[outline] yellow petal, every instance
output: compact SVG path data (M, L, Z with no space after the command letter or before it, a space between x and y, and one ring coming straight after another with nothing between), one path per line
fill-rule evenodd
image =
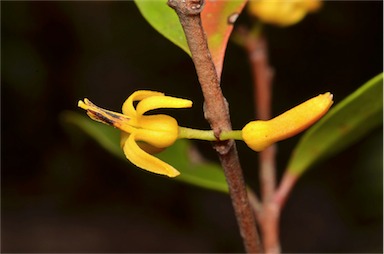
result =
M321 118L328 110L332 104L332 94L328 93L325 93L309 100L268 121L254 121L247 124L242 131L243 139L250 148L256 151L261 151L274 143L284 139L286 139L295 135L307 128Z
M170 116L166 115L158 114L160 115L146 115L139 118L138 121L140 128L135 131L136 135L136 140L140 140L159 148L163 148L167 147L171 145L175 142L178 137L179 128L176 120Z
M143 151L137 144L135 140L135 134L131 134L126 141L123 148L125 154L128 160L138 167L154 173L159 174L166 175L170 177L175 177L181 173L168 164L153 156Z
M147 143L143 141L137 141L138 146L143 150L146 152L150 154L156 154L161 152L165 150L165 148L159 148ZM121 148L123 149L126 142L130 135L130 134L125 132L121 132L121 136L120 143Z
M123 114L131 117L135 117L136 116L136 112L135 108L133 104L134 101L142 100L148 97L155 96L163 96L164 94L160 92L154 91L142 90L140 90L135 92L127 98L122 107L122 110Z
M144 99L139 102L136 108L137 116L139 116L150 110L161 108L188 108L192 106L192 101L185 99L178 98L167 96L152 96Z
M135 129L135 141L144 141L137 144L145 151L151 154L158 153L164 148L168 147L174 143L177 140L179 132L177 121L173 118L167 115L147 115L140 117L137 123L140 128ZM121 137L121 148L125 143L130 134L122 132Z

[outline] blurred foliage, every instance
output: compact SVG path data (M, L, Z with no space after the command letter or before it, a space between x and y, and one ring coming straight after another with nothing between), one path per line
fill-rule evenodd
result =
M191 147L191 142L187 140L177 140L175 144L155 156L171 165L180 171L180 175L175 178L170 178L170 180L177 180L205 188L223 192L228 192L228 188L226 182L224 174L219 164L215 163L204 162L204 160L195 148ZM95 140L109 152L118 157L128 162L120 147L120 131L111 127L96 122L83 115L69 111L67 112L63 112L61 116L63 124L74 124Z
M373 78L330 110L324 117L305 133L296 147L287 167L290 173L297 175L301 174L315 163L325 159L339 152L360 139L379 126L383 125L383 75L380 74Z
M78 99L87 97L118 112L129 93L139 89L151 89L194 100L194 105L189 114L174 112L181 125L205 129L209 127L202 117L202 99L192 62L186 54L153 30L143 18L133 2L24 2L2 1L1 5L2 37L2 91L1 98L2 112L2 252L241 252L242 247L231 205L227 196L150 175L107 153L77 128L69 125L63 130L58 117L62 111L75 110ZM277 115L296 102L325 91L332 91L336 104L373 76L382 71L382 1L372 2L325 2L321 11L307 17L297 25L284 29L268 26L266 30L269 41L270 61L275 70L273 112ZM378 128L371 134L330 160L316 166L322 170L310 170L294 190L283 213L281 234L283 250L289 252L382 252L382 193L377 192L382 186L382 129ZM232 122L237 129L253 118L251 77L246 57L242 49L229 43L222 78L222 86L230 106ZM256 154L239 142L239 154L247 179L257 179ZM283 170L298 138L279 143L278 168ZM209 144L202 142L192 142L208 160L218 161ZM250 22L245 14L240 16L238 22ZM256 188L254 181L247 183Z

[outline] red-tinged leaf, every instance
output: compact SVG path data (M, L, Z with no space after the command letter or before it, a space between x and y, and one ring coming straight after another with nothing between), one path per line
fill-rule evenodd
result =
M225 52L230 35L233 29L233 25L237 18L239 16L247 1L248 0L206 0L205 6L201 15L203 27L207 35L209 48L215 65L218 76L219 78L221 75L224 60Z
M248 0L206 0L204 8L201 14L202 23L207 36L209 48L219 77L221 76L226 47L231 33L233 29L233 24ZM143 16L157 31L181 48L191 56L184 33L178 18L174 10L167 6L167 0L135 0L135 2Z

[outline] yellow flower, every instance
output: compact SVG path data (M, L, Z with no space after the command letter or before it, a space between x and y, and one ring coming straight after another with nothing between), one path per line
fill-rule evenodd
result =
M269 23L281 26L287 26L295 24L302 20L308 12L312 12L315 11L321 7L321 3L320 0L250 0L249 3L248 9L251 14L257 17L262 21L266 23Z
M242 130L242 135L243 139L249 147L255 151L261 151L274 143L293 136L299 133L307 128L321 118L326 113L333 103L332 94L328 92L317 96L303 103L268 121L254 121L247 124Z
M122 131L121 145L128 160L135 164L136 166L154 173L166 175L170 177L174 177L180 174L175 168L148 153L153 153L172 145L178 137L179 131L179 127L177 122L174 118L167 115L160 114L152 115L143 115L148 111L161 108L187 108L192 106L192 102L189 100L166 96L162 93L158 92L141 90L133 93L124 103L122 109L123 114L114 112L100 108L92 103L87 98L83 101L79 101L78 106L86 110L88 115L94 120L116 127ZM134 101L139 101L135 108Z

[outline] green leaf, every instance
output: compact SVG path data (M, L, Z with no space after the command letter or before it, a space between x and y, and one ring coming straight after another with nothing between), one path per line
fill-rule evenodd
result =
M316 124L304 134L295 149L288 164L288 172L295 175L299 175L316 163L326 159L339 152L360 139L370 131L382 124L383 120L383 90L382 86L383 78L383 73L370 80L357 90L335 106Z
M145 19L149 22L152 27L169 40L178 46L182 49L189 55L191 55L186 39L184 32L181 25L178 17L175 11L167 5L167 0L134 0L139 10Z
M112 154L116 156L121 158L125 158L125 157L119 145L120 139L120 132L113 128L109 126L96 122L85 116L81 114L75 112L69 111L65 111L60 114L60 119L63 123L70 124L74 125L78 127L95 140L105 149Z
M197 186L221 192L228 192L228 189L224 174L219 165L215 163L207 162L194 162L192 154L193 148L189 140L179 140L173 145L157 155L156 156L179 170L181 174L173 179ZM109 126L96 122L81 114L69 111L66 111L61 113L60 119L65 123L73 124L78 127L95 140L104 148L109 152L119 158L124 160L128 163L130 163L125 157L120 146L120 131Z
M233 29L233 24L239 16L247 1L247 0L222 0L218 1L206 1L201 15L202 25L208 38L208 44L217 73L219 78L221 75L223 63L228 40ZM186 39L185 35L176 12L167 5L167 0L159 0L155 1L145 0L134 0L144 18L161 34L165 37L184 50L187 54L191 55Z
M210 162L193 162L191 153L194 148L189 140L177 140L175 144L165 150L156 156L164 161L165 161L180 171L181 175L174 179L205 188L223 192L228 192L228 188L224 174L221 168L218 164Z

